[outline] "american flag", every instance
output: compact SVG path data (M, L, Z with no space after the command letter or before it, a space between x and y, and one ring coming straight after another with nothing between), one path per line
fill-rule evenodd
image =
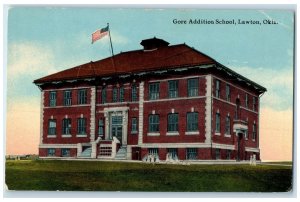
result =
M99 30L96 30L92 35L92 43L93 43L98 40L102 38L103 37L108 34L109 28L108 26Z

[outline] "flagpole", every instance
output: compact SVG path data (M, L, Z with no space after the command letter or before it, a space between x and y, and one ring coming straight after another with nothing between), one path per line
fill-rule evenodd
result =
M110 32L109 23L107 23L109 33L110 41L111 48L112 54L113 57L114 55L112 43L111 36Z

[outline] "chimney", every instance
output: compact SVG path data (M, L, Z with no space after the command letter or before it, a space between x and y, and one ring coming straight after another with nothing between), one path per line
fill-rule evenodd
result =
M154 50L155 50L161 47L165 47L169 45L170 44L166 41L155 37L154 38L142 40L140 44L143 46L145 51Z

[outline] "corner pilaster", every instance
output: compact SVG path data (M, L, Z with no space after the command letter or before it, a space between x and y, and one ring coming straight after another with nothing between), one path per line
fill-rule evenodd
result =
M205 110L205 143L211 143L212 127L212 76L210 75L206 75L206 93Z
M95 107L96 109L95 105L96 101L96 87L92 87L91 90L91 106L90 127L90 142L96 141L95 140L95 116L96 112Z
M40 144L43 144L43 134L44 118L44 91L41 91L41 96L40 111Z
M140 82L139 87L139 120L138 118L139 122L139 126L138 143L139 145L143 143L143 113L144 109L143 111L144 99L144 82L142 82L144 81Z

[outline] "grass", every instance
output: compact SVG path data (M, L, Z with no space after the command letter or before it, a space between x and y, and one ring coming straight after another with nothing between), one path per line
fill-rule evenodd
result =
M189 192L285 192L291 190L292 172L292 167L263 165L252 166L246 165L176 165L157 164L155 165L150 164L113 162L87 161L69 161L47 160L37 160L33 161L6 161L6 183L9 190L39 190L94 191L159 191L168 192L172 191Z

